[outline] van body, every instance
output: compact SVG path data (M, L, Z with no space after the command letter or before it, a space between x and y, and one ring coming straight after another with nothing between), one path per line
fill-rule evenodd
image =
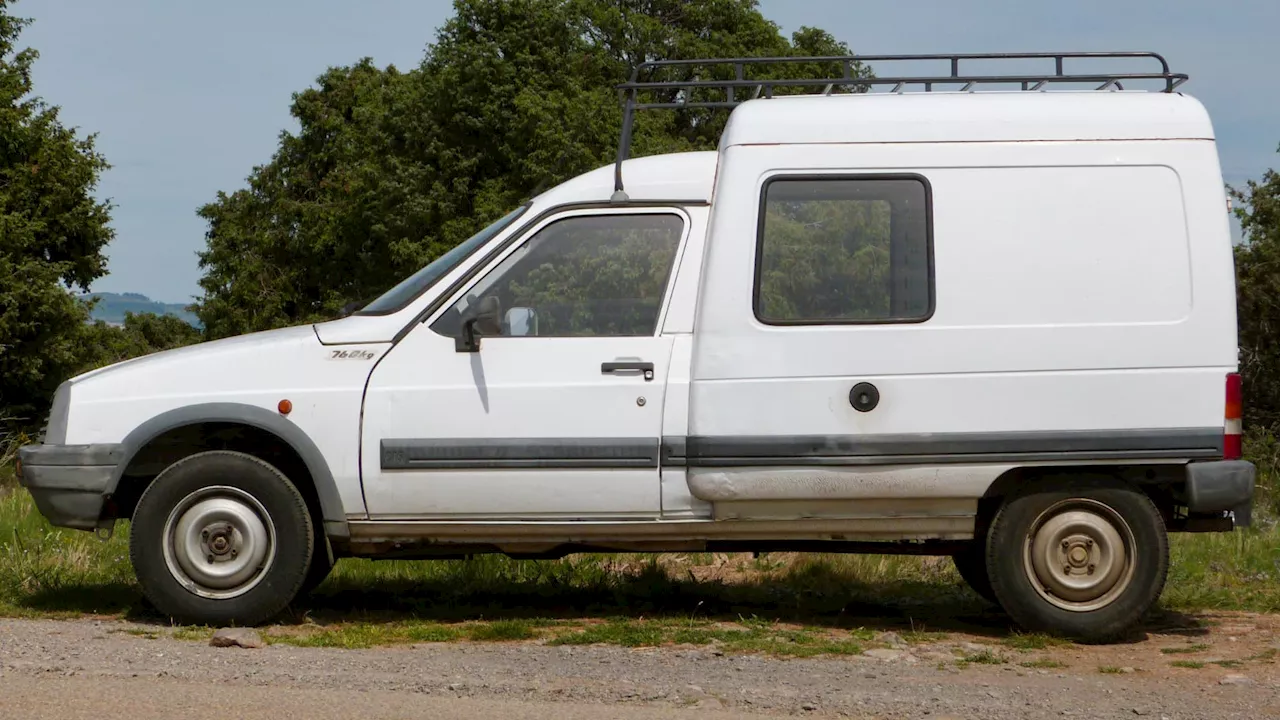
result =
M799 550L949 554L968 583L1027 628L1103 640L1126 632L1158 598L1168 567L1167 532L1226 531L1249 522L1255 469L1241 458L1234 276L1227 203L1210 121L1201 103L1180 93L1013 91L779 97L743 102L732 111L718 150L634 159L585 174L533 199L354 315L334 321L216 341L121 363L72 379L58 390L44 444L22 450L23 481L53 524L108 531L117 519L133 518L133 558L143 589L163 612L193 622L263 622L326 576L336 556L446 558L485 552L548 558L579 551Z

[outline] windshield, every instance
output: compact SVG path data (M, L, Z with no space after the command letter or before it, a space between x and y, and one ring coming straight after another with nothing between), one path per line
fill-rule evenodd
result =
M529 205L524 205L506 215L455 247L398 284L356 313L362 315L387 314L401 309L427 289L436 281L509 225L527 209Z

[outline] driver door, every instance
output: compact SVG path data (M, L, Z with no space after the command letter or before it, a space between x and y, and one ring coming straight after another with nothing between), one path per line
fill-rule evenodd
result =
M674 272L689 226L687 217L676 209L583 210L554 216L520 238L427 322L416 326L376 367L366 391L361 460L369 516L378 519L653 519L660 514L659 443L672 339L659 333Z

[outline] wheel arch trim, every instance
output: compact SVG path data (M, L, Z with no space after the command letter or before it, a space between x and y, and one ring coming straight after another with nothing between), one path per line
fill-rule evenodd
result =
M321 508L326 534L331 537L348 537L349 529L340 494L328 464L312 439L302 430L276 413L261 407L240 403L204 403L176 408L159 414L140 424L122 440L122 455L105 493L114 493L127 469L139 451L164 433L184 427L204 423L224 423L245 425L273 434L293 449L302 460L311 476Z

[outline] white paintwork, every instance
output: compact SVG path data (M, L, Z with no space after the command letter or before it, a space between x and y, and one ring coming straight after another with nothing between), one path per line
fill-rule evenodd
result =
M656 442L663 430L664 397L673 337L661 334L648 337L495 337L483 339L480 353L458 353L452 340L431 330L433 317L413 329L374 370L366 392L362 458L365 497L371 519L438 518L630 517L656 520L661 512L659 469L655 468L540 471L508 471L381 469L379 449L382 439L407 438L517 439L522 438L649 438ZM602 375L601 363L617 360L643 360L656 366L651 382L637 375ZM691 228L686 214L672 210L582 210L557 217L660 212L684 217L686 239ZM517 243L487 268L487 272L520 247ZM453 296L445 307L472 292L468 286ZM535 226L530 238L553 220Z
M1234 282L1222 180L1211 141L758 146L725 149L701 294L695 345L690 427L693 435L875 434L1221 427L1225 374L1236 369ZM775 174L905 172L924 175L932 186L937 310L925 324L771 327L758 322L750 312L759 196L764 180ZM850 386L865 379L881 389L881 405L872 413L856 413L846 400Z
M308 435L324 456L336 483L347 517L365 517L360 481L357 444L363 387L370 371L389 344L346 345L347 359L334 358L339 349L322 347L310 325L225 339L151 355L86 374L71 380L67 444L119 443L141 424L168 411L206 403L237 403L276 412L279 401L288 398L294 407L286 419Z
M746 103L734 111L721 139L721 149L737 145L791 145L814 144L1053 141L1094 141L1176 139L1214 139L1213 129L1203 105L1186 95L1145 92L1046 92L986 91L969 93L943 92L894 95L882 93L825 97L796 96Z
M619 437L706 435L915 434L1036 430L1215 427L1223 425L1223 375L1237 368L1234 281L1223 184L1209 119L1199 102L1177 93L1044 93L949 93L777 99L748 102L733 112L718 151L629 160L623 169L627 195L635 201L668 201L689 223L658 335L651 338L485 338L480 354L459 353L423 321L447 289L507 241L557 217L562 204L607 202L613 193L614 168L604 166L534 198L523 216L400 311L236 338L156 355L80 376L68 385L67 444L114 443L165 410L228 401L271 410L285 397L293 402L291 421L320 448L340 492L353 532L368 541L417 536L465 541L578 538L661 543L708 539L968 537L975 496L1008 465L858 469L608 470L380 471L380 438ZM936 310L928 322L911 325L770 327L753 318L751 298L761 187L771 175L909 173L925 176L932 188ZM656 363L655 380L600 375L599 363L628 355ZM860 379L879 385L881 407L865 415L849 408L847 390ZM368 359L336 360L342 350Z
M662 436L667 437L684 437L688 435L689 410L688 406L693 339L690 331L671 331L674 326L683 328L683 319L673 319L675 307L667 313L666 331L674 337L670 368L668 372L666 401L662 423ZM709 518L712 513L711 503L695 496L690 485L686 468L668 466L661 469L661 513L663 519ZM686 249L686 258L698 257L696 261L689 259L685 265L700 264L700 255L691 255L695 248L692 241ZM678 294L673 293L673 303ZM690 316L689 321L691 329L692 320Z

